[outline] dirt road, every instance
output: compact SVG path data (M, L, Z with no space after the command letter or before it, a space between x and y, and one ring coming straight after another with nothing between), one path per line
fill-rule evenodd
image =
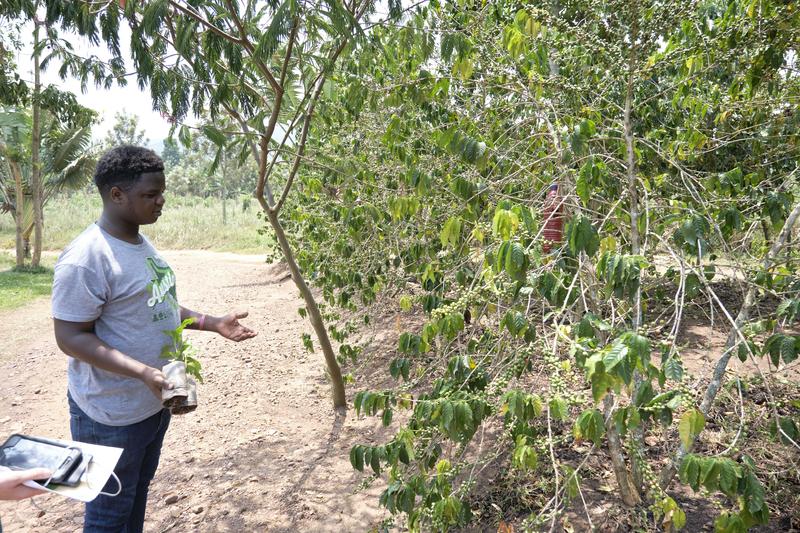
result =
M332 408L321 354L304 351L300 334L312 331L309 324L298 315L299 299L292 281L257 257L194 251L164 253L177 275L179 300L186 307L217 315L247 307L251 316L243 322L259 331L259 337L238 345L206 332L190 332L190 339L200 352L206 382L199 390L201 406L192 414L174 418L164 445L160 467L150 492L146 531L366 531L377 525L385 515L377 504L381 483L359 491L362 477L352 470L347 457L352 444L385 441L378 419L357 420L352 410L338 416ZM66 357L58 350L53 337L48 298L0 316L0 439L13 432L69 438L69 418L66 401ZM0 515L5 532L74 532L82 528L82 504L48 494L25 502L0 502Z

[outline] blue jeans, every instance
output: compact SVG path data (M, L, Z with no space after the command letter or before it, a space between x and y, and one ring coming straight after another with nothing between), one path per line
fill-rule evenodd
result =
M166 409L138 423L126 426L109 426L96 422L83 412L68 393L71 435L73 440L88 443L123 448L123 452L115 469L122 486L120 494L115 497L101 495L91 502L86 504L84 520L84 533L142 533L149 485L155 474L158 464L163 440L170 421L170 413ZM114 494L118 488L116 481L112 477L102 491Z

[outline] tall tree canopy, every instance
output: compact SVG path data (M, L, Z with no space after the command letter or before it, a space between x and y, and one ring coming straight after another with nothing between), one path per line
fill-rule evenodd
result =
M146 137L146 132L139 129L138 117L122 111L114 114L114 122L111 128L107 133L103 140L103 147L107 149L124 144L143 146L149 144L149 138Z

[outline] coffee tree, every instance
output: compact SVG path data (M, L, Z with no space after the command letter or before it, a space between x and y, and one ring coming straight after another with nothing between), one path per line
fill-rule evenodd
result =
M738 531L769 520L758 464L734 441L717 457L696 449L734 356L750 363L757 374L765 358L774 371L794 361L800 342L788 328L796 318L796 251L789 245L797 217L797 79L794 64L798 16L794 2L608 2L578 1L523 7L513 2L429 2L397 28L374 28L367 48L339 65L328 99L321 101L309 151L317 170L302 176L303 190L293 206L291 230L305 243L297 257L331 304L354 310L366 309L388 287L398 287L396 306L424 313L425 323L403 333L388 369L398 386L356 394L355 409L391 425L397 411L407 411L395 437L382 445L353 447L350 458L354 468L389 477L380 502L393 513L404 513L410 529L442 529L470 522L470 496L484 467L505 460L511 472L548 474L550 497L532 514L530 523L552 523L567 504L580 495L581 471L592 453L606 456L624 504L649 506L661 527L679 529L687 518L669 491L676 475L692 489L728 499L716 522L719 531ZM723 351L713 354L711 376L691 376L681 357L687 309L708 308L729 332ZM562 243L543 248L543 196L552 183L558 184L567 220ZM797 456L797 409L780 412L767 375L763 375L777 444ZM563 460L565 445L581 440L591 446L581 462ZM643 445L646 435L666 435L665 452L656 456ZM722 271L742 301L731 306L720 294ZM782 302L766 317L756 304L767 297Z

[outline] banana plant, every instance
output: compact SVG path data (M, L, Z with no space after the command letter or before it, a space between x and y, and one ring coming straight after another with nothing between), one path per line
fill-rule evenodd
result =
M11 214L17 225L18 238L21 242L17 251L19 267L21 257L29 257L31 235L34 228L34 218L32 197L30 153L31 139L31 116L27 110L16 108L0 109L0 157L3 161L0 173L0 212ZM92 174L96 160L96 152L92 144L90 124L66 124L54 116L46 116L43 130L41 154L43 193L43 204L47 202L60 191L77 189L85 185Z

